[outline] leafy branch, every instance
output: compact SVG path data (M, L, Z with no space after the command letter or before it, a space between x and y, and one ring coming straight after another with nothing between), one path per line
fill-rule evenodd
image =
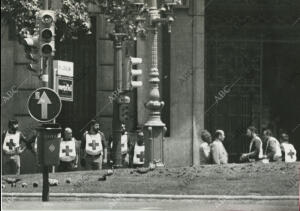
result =
M36 27L36 18L39 12L42 7L42 0L1 0L1 19L7 23L11 23L14 24L16 28L17 36L22 37L32 34L38 31ZM63 32L62 37L69 37L74 35L78 35L82 33L88 33L91 27L90 20L88 12L87 4L88 0L63 0L61 9L56 10L56 18L57 20L56 25L57 31Z

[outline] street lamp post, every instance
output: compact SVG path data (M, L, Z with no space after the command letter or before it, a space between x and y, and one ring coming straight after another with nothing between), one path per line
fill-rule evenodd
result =
M148 0L149 12L149 29L151 36L151 67L149 73L149 77L150 89L148 99L144 106L149 110L149 114L148 119L144 125L145 143L145 165L148 166L150 162L154 162L158 166L164 166L163 145L164 136L167 129L165 125L161 119L161 111L164 106L164 102L160 100L159 82L160 82L159 76L158 63L158 28L161 23L167 23L169 27L173 19L169 14L165 18L161 18L160 10L158 9L156 0ZM164 3L169 7L170 7L176 4L170 3Z
M149 11L148 15L150 36L152 45L151 50L151 67L149 71L149 78L150 87L149 100L145 103L145 107L149 110L149 117L144 126L145 136L148 141L145 142L146 149L145 150L146 165L153 161L163 162L163 138L166 131L165 125L161 120L161 111L164 105L164 102L160 101L159 84L159 76L157 56L158 36L158 26L162 23L167 23L169 27L173 19L170 14L166 13L171 11L172 6L176 4L179 0L164 0L162 9L158 9L156 0L148 0L146 5L144 4L146 0L130 0L129 2L125 1L104 1L103 8L109 21L115 24L114 31L110 37L114 44L114 90L120 94L124 94L122 83L122 45L124 40L131 38L130 31L135 30L134 34L138 34L140 27L145 20L142 16ZM114 99L113 106L113 124L114 162L115 167L122 167L121 148L121 126L122 122L120 120L119 102L122 96L117 96L118 99ZM161 18L161 13L165 13L166 17Z

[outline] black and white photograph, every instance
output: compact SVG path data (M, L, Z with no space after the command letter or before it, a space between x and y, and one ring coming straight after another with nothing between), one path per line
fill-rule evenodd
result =
M300 0L1 0L1 209L7 211L35 210L76 211L293 211L300 211Z

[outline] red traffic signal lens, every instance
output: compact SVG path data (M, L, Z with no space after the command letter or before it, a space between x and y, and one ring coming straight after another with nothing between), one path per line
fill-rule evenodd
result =
M51 30L49 29L44 29L41 33L41 35L42 39L46 40L50 40L53 36L53 34Z
M51 54L53 51L53 49L51 45L50 44L46 44L42 46L41 51L43 55L51 55Z
M49 25L54 21L52 16L48 14L47 14L43 16L42 19L43 23L47 25Z

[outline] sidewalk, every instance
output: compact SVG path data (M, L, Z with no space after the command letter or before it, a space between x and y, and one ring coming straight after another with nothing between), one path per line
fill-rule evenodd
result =
M100 193L50 193L50 198L61 198L65 199L69 198L94 199L106 198L113 199L151 199L182 200L265 200L299 200L299 196L295 195L295 196L289 195L291 196L269 196L247 195L182 195L160 194L122 194ZM1 197L8 198L15 198L19 199L32 198L36 198L40 199L42 195L41 193L4 193Z

